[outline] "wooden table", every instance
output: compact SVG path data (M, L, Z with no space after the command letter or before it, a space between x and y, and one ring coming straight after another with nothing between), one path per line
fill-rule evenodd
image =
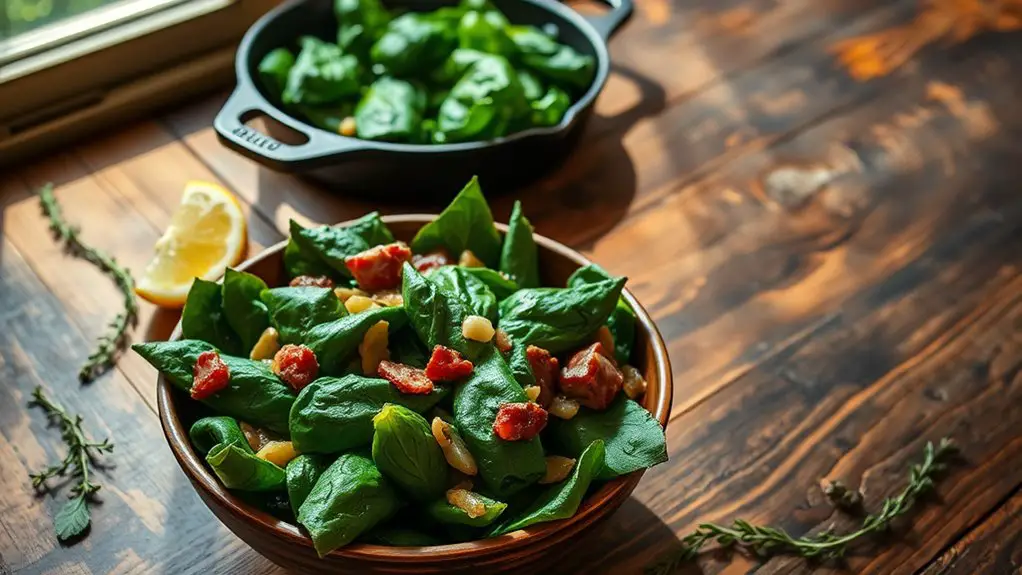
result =
M928 48L888 76L861 83L836 64L828 49L844 39L911 21L916 0L640 0L636 17L611 45L615 68L582 147L562 170L518 195L539 232L582 250L616 274L625 274L669 342L676 388L668 439L671 461L650 471L625 507L567 552L563 572L632 574L701 521L743 518L782 526L795 534L854 524L827 504L818 483L836 477L865 491L868 509L901 487L906 469L927 442L951 434L964 449L965 460L939 484L936 497L887 537L856 546L843 569L857 573L1010 573L1022 564L1022 78L1022 35L1001 33ZM82 224L84 238L138 271L144 266L188 179L218 181L242 197L249 220L251 254L283 237L289 217L305 222L338 222L375 208L396 213L408 207L343 199L295 178L272 173L220 147L210 127L223 93L55 154L0 179L3 214L0 236L0 573L267 573L280 571L227 531L200 502L166 447L155 411L153 369L129 353L114 371L91 385L79 386L74 374L119 304L115 289L88 264L66 257L50 238L32 193L51 180L69 218ZM63 445L38 410L26 409L28 394L38 384L87 419L95 436L111 436L117 445L90 536L69 548L56 542L50 520L63 500L34 496L26 474L63 453ZM840 571L843 567L779 558L762 565L746 557L707 555L691 567L691 573ZM166 338L178 316L145 303L135 340ZM495 198L497 218L506 220L512 197Z

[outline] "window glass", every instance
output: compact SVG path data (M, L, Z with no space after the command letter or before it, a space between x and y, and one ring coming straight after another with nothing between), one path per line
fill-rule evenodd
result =
M120 0L1 0L5 12L0 19L0 34L0 39L6 39L36 29L45 25L64 20L119 1Z

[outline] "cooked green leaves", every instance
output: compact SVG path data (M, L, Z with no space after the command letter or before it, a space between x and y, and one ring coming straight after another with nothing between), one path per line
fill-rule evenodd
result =
M615 358L621 364L625 364L629 361L634 343L636 326L636 317L634 312L625 301L621 296L607 321L607 325L613 337ZM590 264L576 270L569 278L567 283L568 287L575 287L590 283L599 282L615 278L597 264Z
M347 316L344 306L331 288L307 287L282 287L264 290L259 297L268 309L270 324L279 332L281 344L301 343L306 335L314 326Z
M371 444L374 432L373 419L387 403L401 405L417 412L423 412L433 407L449 392L448 388L437 386L432 393L424 395L402 394L387 380L353 375L348 375L340 378L328 377L320 378L310 384L300 392L290 411L290 431L292 443L297 451L304 453L338 453Z
M300 341L312 350L318 359L320 367L320 373L326 375L341 375L345 370L349 360L355 355L366 331L380 321L388 321L388 332L401 328L407 317L402 307L381 307L342 317L332 321L316 325L307 331Z
M445 491L448 478L448 467L442 451L432 434L429 424L423 416L403 406L387 403L373 418L374 434L372 444L372 454L373 460L382 473L400 487L403 492L418 501L429 501L439 496Z
M339 279L350 279L351 275L345 264L346 257L355 255L372 247L393 242L394 237L375 211L346 226L323 226L312 228L305 228L293 220L290 223L291 236L284 256L285 266L290 276L309 275L317 276L324 275Z
M349 543L357 537L388 518L399 509L401 503L393 486L380 472L370 458L355 453L345 453L324 471L300 507L297 520L312 536L315 549L321 557L333 550Z
M412 241L411 248L417 253L426 253L440 249L444 249L456 259L464 250L470 250L489 267L496 267L501 253L501 238L494 225L492 214L479 186L478 179L474 177L436 219L422 227Z
M182 334L185 339L193 339L206 341L227 354L240 354L243 350L241 340L231 327L224 310L222 293L220 284L196 278L188 294L181 318Z
M199 419L192 426L189 432L190 439L197 449L204 454L207 462L225 487L242 491L251 491L260 492L284 489L284 471L278 466L256 456L246 440L236 420L230 417L217 416Z
M466 317L474 313L470 305L455 292L450 292L417 272L411 265L405 263L402 276L402 293L409 322L428 350L432 350L437 344L452 348L470 359L477 358L489 345L466 339L462 332L462 325Z
M571 420L552 419L544 435L561 453L577 458L589 444L598 440L604 442L607 451L603 464L596 474L599 479L606 480L665 462L668 458L664 433L660 423L640 405L622 395L605 411L600 412L584 408Z
M267 92L278 96L286 109L321 129L340 134L343 120L353 115L357 137L369 140L417 144L469 142L502 137L535 126L553 126L560 123L570 105L590 87L596 72L593 58L557 41L555 37L536 27L513 25L491 2L462 2L456 6L445 6L431 12L411 11L392 15L378 0L334 0L334 13L337 23L335 42L307 35L291 45L278 47L265 55L257 68L260 81ZM317 262L294 257L298 250L291 248L291 269Z
M539 287L538 249L533 236L533 229L529 221L525 218L520 201L515 200L500 258L500 271L506 274L522 288L534 288Z
M468 268L460 266L444 266L434 270L428 275L428 279L437 285L448 294L455 295L470 308L473 314L485 317L495 324L498 316L498 306L496 297L484 282L468 272Z
M570 288L536 288L519 290L500 303L500 327L517 343L541 347L555 354L569 351L588 341L613 312L625 282L625 278L617 278Z
M269 323L267 307L260 298L261 292L267 288L265 282L255 275L245 272L241 272L227 268L222 286L223 311L228 324L239 337L241 341L241 349L246 353L251 350Z
M324 456L302 454L289 461L285 468L286 486L290 505L295 516L299 514L299 509L328 465L328 462Z

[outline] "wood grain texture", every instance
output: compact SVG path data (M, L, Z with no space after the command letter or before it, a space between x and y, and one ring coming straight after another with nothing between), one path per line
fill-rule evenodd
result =
M857 83L829 51L843 40L907 24L917 12L917 0L724 0L638 0L635 19L610 43L614 69L582 145L562 169L519 193L493 199L498 221L518 198L539 232L583 251L613 272L630 276L629 287L652 313L671 353L676 390L669 440L671 462L651 470L621 509L592 533L559 550L559 573L633 574L701 521L743 517L803 533L855 523L826 505L819 481L833 477L863 488L869 509L899 488L925 442L951 433L966 452L928 501L886 538L865 540L843 566L706 554L681 573L1011 573L1019 570L1019 494L1022 478L1022 248L1022 111L1022 34L986 35L955 46L930 45L888 77ZM392 214L424 207L330 196L305 181L266 170L220 147L209 125L225 96L216 95L0 177L0 321L13 327L0 335L0 573L280 573L225 530L197 499L168 452L153 409L154 371L136 358L125 358L114 373L82 389L72 379L92 340L117 308L115 289L89 265L69 259L51 242L31 192L44 181L55 180L69 218L82 223L84 237L139 271L189 179L218 181L243 198L254 251L280 239L289 219L322 223L345 220L375 209ZM59 453L60 443L23 398L39 382L60 401L97 419L96 434L110 433L119 444L92 535L78 546L62 547L52 537L50 517L60 502L32 496L25 474ZM134 339L165 338L177 317L145 306Z

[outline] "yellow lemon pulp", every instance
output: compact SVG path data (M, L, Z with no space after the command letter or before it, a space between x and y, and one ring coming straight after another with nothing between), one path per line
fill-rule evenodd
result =
M229 191L213 183L192 181L187 184L180 204L173 214L170 225L164 234L156 243L154 256L139 279L136 291L144 299L165 307L179 307L183 305L194 277L213 280L221 276L228 266L236 265L243 258L246 241L246 228L245 219L237 200Z

